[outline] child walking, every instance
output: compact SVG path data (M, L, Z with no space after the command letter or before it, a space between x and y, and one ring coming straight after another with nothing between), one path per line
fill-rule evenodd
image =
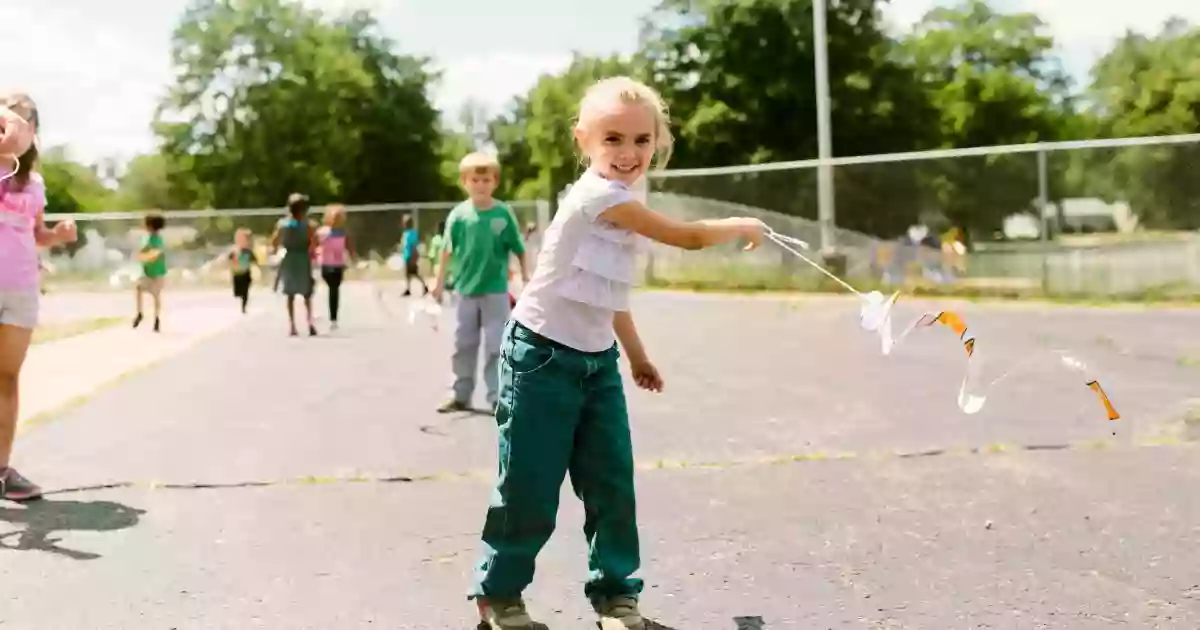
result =
M627 77L599 81L584 96L573 135L589 166L565 198L545 232L534 276L525 288L504 331L498 371L501 389L497 411L499 462L498 477L482 529L482 554L469 597L475 599L481 619L495 630L546 629L528 615L521 595L532 581L536 557L555 529L560 487L567 473L584 508L589 574L584 590L603 628L646 629L638 604L643 582L633 577L640 563L630 428L618 359L623 349L637 387L660 393L664 381L650 359L634 324L629 294L635 273L635 257L651 240L692 251L741 239L756 248L764 238L762 222L748 218L681 222L647 209L634 189L657 152L660 167L668 157L672 142L665 106L656 91Z
M324 224L318 231L319 253L318 255L321 267L321 275L329 290L328 301L329 314L331 322L331 329L337 330L340 301L340 287L343 281L348 257L353 259L353 245L349 234L345 231L346 211L344 205L332 205L325 211Z
M413 217L407 214L402 217L402 255L405 265L405 287L404 296L411 296L411 282L414 278L422 285L423 295L427 295L431 292L419 272L419 254L418 250L419 240L419 235L413 224Z
M446 224L445 240L432 295L436 302L442 301L448 266L454 270L454 285L457 293L455 337L452 364L454 379L450 398L437 409L442 413L468 410L475 387L478 358L482 344L484 357L483 373L489 409L495 409L498 395L497 365L504 326L511 312L508 294L508 276L510 256L519 256L523 280L528 280L524 255L525 251L519 227L511 208L491 197L500 177L500 165L494 157L481 153L471 153L460 162L460 182L470 197L450 211Z
M46 198L44 180L34 169L38 156L35 134L38 124L37 105L26 95L11 95L0 106L0 211L0 500L27 501L42 497L42 490L10 465L19 412L18 399L19 377L39 314L40 286L38 246L51 247L76 241L76 227L72 221L60 222L51 230L43 223Z
M144 294L149 293L152 298L154 317L153 332L160 332L161 296L167 273L167 266L164 242L161 233L165 225L165 218L159 212L146 215L144 222L147 233L143 240L138 256L142 266L142 274L135 287L136 306L137 310L132 328L137 328L143 320L143 310Z
M317 336L317 331L313 322L312 296L314 288L312 266L316 245L316 227L307 217L309 201L307 196L295 192L288 197L287 205L290 218L280 220L272 236L272 248L285 248L285 253L279 265L278 275L282 291L286 297L286 305L289 321L289 336L298 336L295 320L295 297L300 296L304 299L309 336Z
M235 298L240 300L242 313L246 314L248 305L250 288L252 284L252 267L261 265L252 247L252 232L247 228L239 228L235 234L235 247L226 255L231 267L231 274L233 293Z

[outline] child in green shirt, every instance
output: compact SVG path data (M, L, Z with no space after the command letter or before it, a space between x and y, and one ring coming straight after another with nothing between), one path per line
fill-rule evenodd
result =
M154 319L154 332L160 332L161 295L167 273L167 264L164 242L160 233L165 226L165 219L161 214L153 213L145 216L145 227L147 231L138 254L138 258L142 265L142 275L135 286L137 313L132 326L137 329L143 319L143 298L145 293L149 293L153 299Z
M460 182L470 197L453 209L447 219L442 251L432 294L434 300L440 303L444 291L448 266L454 270L454 288L457 293L455 341L452 365L454 380L451 396L437 410L442 413L469 410L475 382L480 345L484 350L483 373L489 410L494 410L499 390L498 367L502 333L511 312L508 281L510 256L519 257L523 280L528 281L524 244L519 226L511 208L491 197L500 176L500 165L493 156L474 152L460 161Z

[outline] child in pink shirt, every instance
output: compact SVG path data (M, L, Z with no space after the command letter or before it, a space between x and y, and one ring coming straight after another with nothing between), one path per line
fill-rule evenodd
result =
M26 95L7 96L0 104L5 110L0 114L4 127L0 137L0 160L0 300L0 498L15 501L31 500L41 497L41 489L9 466L18 415L18 378L37 321L40 295L40 276L38 246L51 247L76 240L75 224L70 221L59 222L52 230L44 224L45 186L40 175L34 172L38 151L35 136L25 143L21 133L37 134L37 112L35 103Z

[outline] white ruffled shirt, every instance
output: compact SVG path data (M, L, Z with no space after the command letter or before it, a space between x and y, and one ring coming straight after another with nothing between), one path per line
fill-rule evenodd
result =
M618 227L598 217L606 210L618 204L634 200L645 202L645 183L642 179L633 187L604 178L589 169L575 183L563 199L553 220L545 231L533 276L521 295L513 312L513 318L538 334L583 352L597 352L609 349L616 341L613 326L614 312L629 310L630 290L635 283L637 255L648 251L649 240L635 233Z

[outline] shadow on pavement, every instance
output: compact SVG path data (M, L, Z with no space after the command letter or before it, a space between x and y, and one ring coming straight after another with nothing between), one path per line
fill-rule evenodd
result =
M99 554L71 549L57 545L62 539L51 535L57 532L81 531L102 532L117 531L135 526L146 511L110 501L65 501L41 500L16 508L0 507L0 522L18 526L18 529L0 534L0 550L39 551L60 555L77 560L90 560L101 558Z

